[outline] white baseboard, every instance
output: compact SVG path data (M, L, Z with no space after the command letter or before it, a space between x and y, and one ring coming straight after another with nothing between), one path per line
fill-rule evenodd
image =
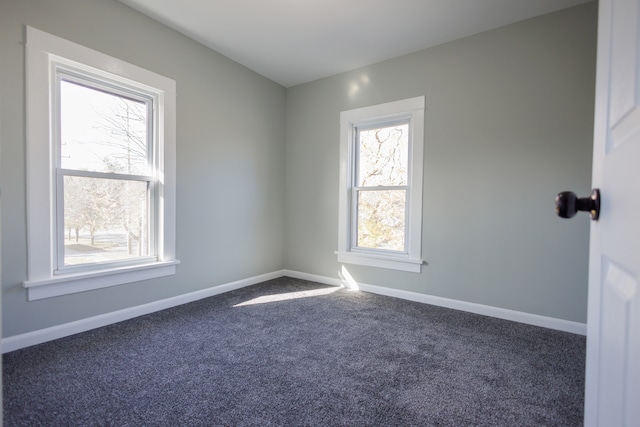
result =
M511 310L507 309L434 296L362 283L357 283L357 287L363 291L422 303L454 309L516 322L528 324L586 336L586 324L582 323ZM341 279L316 275L290 270L283 270L283 274L290 277L336 286L354 286Z
M348 283L343 279L317 275L290 270L280 270L269 273L157 301L43 329L2 339L1 343L2 353L5 353L60 338L86 331L184 304L270 280L285 276L336 286L354 287L354 283ZM586 335L586 324L478 304L445 298L361 283L357 283L358 289L367 292L474 313L497 318L568 332L582 335Z
M12 351L60 338L127 320L144 315L234 290L284 276L283 270L281 270L217 286L141 305L120 310L47 328L2 339L1 346L3 354Z
M325 276L318 275L306 273L301 272L292 270L283 270L283 276L285 276L303 280L306 280L334 286L345 287L344 281L338 278L333 278Z

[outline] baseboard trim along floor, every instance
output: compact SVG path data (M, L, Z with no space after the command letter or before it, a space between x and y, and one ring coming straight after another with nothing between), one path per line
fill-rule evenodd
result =
M220 294L284 276L317 282L328 285L345 287L357 290L469 312L581 335L586 335L586 324L506 309L423 294L356 282L350 277L334 278L285 269L248 278L161 300L43 329L1 339L2 353L5 353L119 322Z
M356 282L351 278L333 278L284 269L284 275L295 278L312 281L329 285L349 287L372 293L458 310L513 321L586 336L587 328L586 323L576 322L507 309L424 294Z
M127 320L137 317L220 294L284 276L282 269L278 271L232 282L185 294L144 304L55 326L2 339L2 354L8 352L83 332Z

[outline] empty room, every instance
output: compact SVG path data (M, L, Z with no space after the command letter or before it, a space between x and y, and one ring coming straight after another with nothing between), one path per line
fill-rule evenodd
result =
M640 191L640 121L637 112L638 2L629 0L390 0L302 1L0 0L0 199L3 421L5 426L264 426L400 425L431 426L632 426L639 421L640 367L631 355L640 350L640 233L632 193Z

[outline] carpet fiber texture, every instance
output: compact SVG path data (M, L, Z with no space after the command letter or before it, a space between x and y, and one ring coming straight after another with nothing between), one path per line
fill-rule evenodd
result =
M577 335L371 294L285 277L4 355L4 426L565 426L582 425L585 357L585 337Z

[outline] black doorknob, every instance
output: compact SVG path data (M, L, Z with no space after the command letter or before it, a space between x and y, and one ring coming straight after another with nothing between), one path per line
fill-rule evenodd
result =
M575 193L567 191L559 193L555 198L556 213L559 217L566 218L572 218L579 211L589 212L592 220L598 220L600 211L600 193L598 189L593 189L590 197L584 198L578 198Z

